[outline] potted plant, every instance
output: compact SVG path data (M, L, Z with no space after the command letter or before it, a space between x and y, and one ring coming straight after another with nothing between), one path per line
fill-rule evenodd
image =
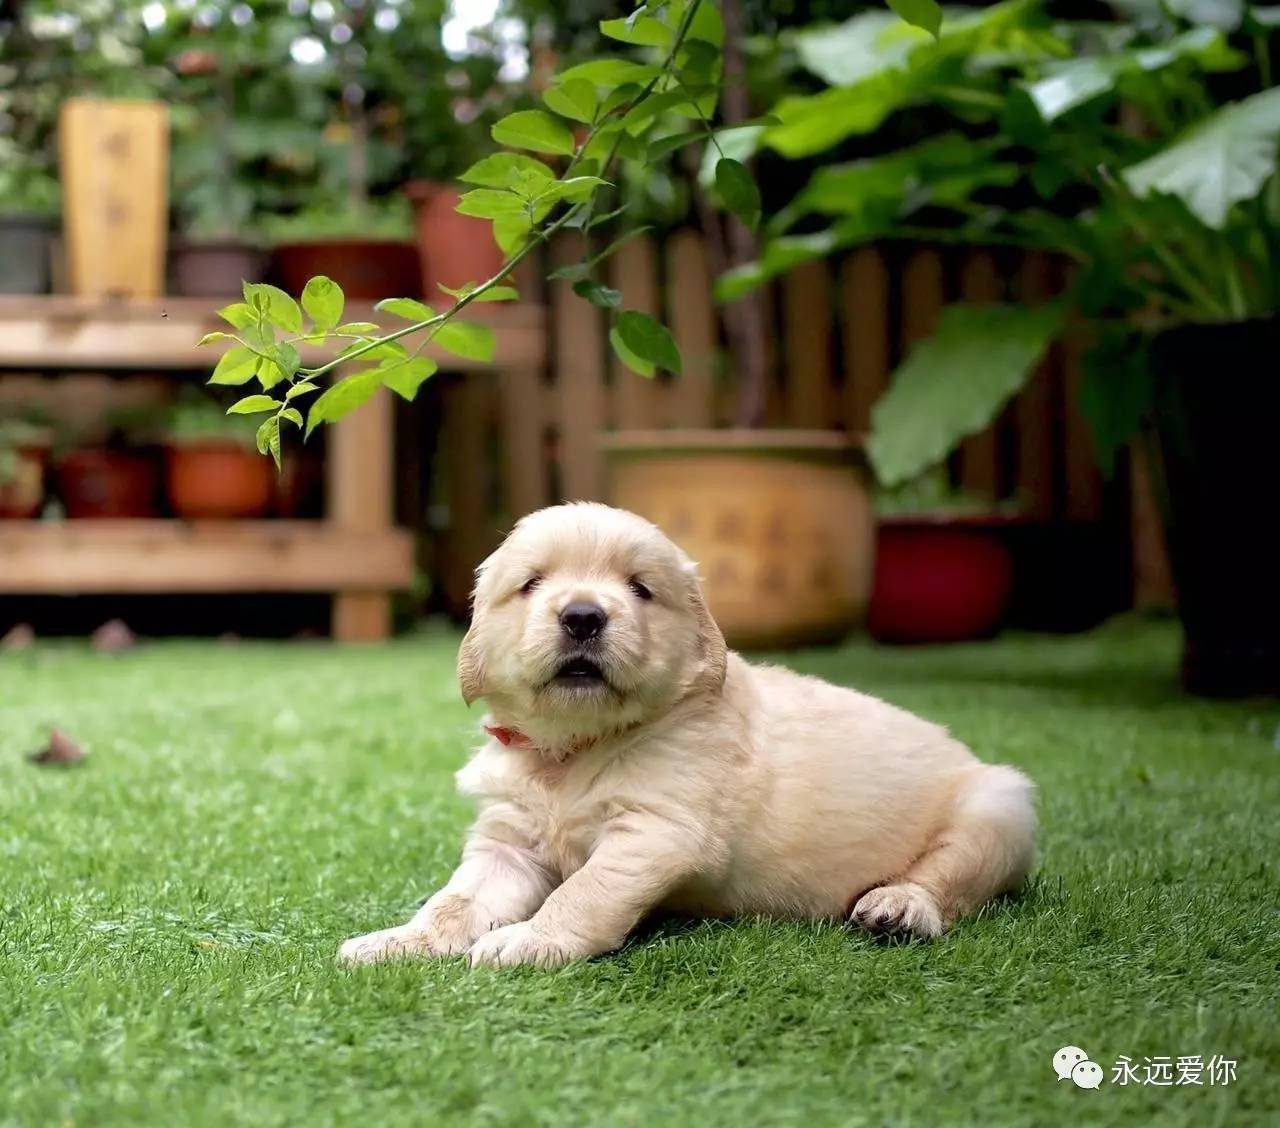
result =
M7 138L0 138L0 294L41 294L50 291L52 251L58 228L57 217L60 197L56 179Z
M210 397L198 393L180 398L172 409L166 429L165 456L165 484L170 507L176 516L185 519L247 519L262 517L271 505L273 481L270 465L258 456L255 448L254 425L242 415L227 413L222 405Z
M1279 23L1267 11L1236 4L1189 6L1125 5L1134 16L1107 23L1052 21L1041 4L1021 0L942 21L938 40L869 11L798 45L800 56L833 85L823 93L787 99L775 107L778 123L759 130L752 142L795 158L809 158L872 132L895 110L909 110L937 130L888 154L822 167L772 222L758 260L721 279L721 295L737 295L797 262L887 236L1010 245L1054 252L1075 263L1075 284L1056 302L1039 307L955 306L944 311L935 335L918 346L874 410L869 455L883 484L897 485L937 463L962 438L984 427L1027 379L1051 342L1072 331L1092 341L1081 399L1105 468L1113 465L1119 447L1149 418L1161 458L1174 571L1187 638L1182 674L1189 689L1214 693L1275 692L1280 685L1280 602L1268 524L1255 518L1271 505L1268 426L1277 384L1255 368L1275 355L1275 319L1280 302L1280 187L1276 181L1280 96L1271 76ZM1201 14L1199 22L1179 18L1174 11Z
M56 459L55 470L58 494L67 517L74 519L97 519L114 518L143 519L157 517L160 474L157 454L158 420L153 409L126 408L112 411L105 421L104 433L80 437L71 449Z
M45 419L37 413L29 412L0 414L0 519L28 519L38 515L45 499L45 479L52 442L52 432Z

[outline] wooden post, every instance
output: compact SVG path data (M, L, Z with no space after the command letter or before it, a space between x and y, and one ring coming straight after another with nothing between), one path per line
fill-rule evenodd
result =
M794 268L783 279L783 309L786 359L785 394L786 422L790 427L820 429L831 426L830 286L825 261L814 261Z
M702 238L691 230L674 234L668 245L668 301L671 327L682 354L683 371L672 386L673 420L678 426L696 428L711 426L713 419L714 377L718 342L714 307L711 298L712 279Z
M604 334L600 312L572 292L571 283L563 279L550 284L555 337L556 405L555 416L558 427L562 490L566 500L598 500L602 495L602 468L598 442L605 418L605 395L603 363ZM579 260L581 238L572 236L559 239L553 249L553 259L558 266Z
M1017 398L1015 409L1017 428L1017 468L1015 478L1015 494L1024 513L1034 520L1045 521L1051 517L1054 507L1055 434L1057 429L1053 411L1054 370L1058 349L1055 345L1048 358L1042 362ZM1043 252L1031 252L1022 260L1015 278L1015 295L1022 304L1031 305L1043 303L1053 294L1053 283L1050 260Z
M393 406L390 393L383 390L354 413L331 427L326 469L329 522L344 530L374 535L389 531L394 521L391 507ZM388 637L391 627L391 597L389 592L340 592L335 595L332 620L332 637L342 642L373 641Z
M610 263L610 278L612 286L621 291L623 307L660 317L657 254L653 240L644 235L630 240L615 252ZM633 372L611 354L610 359L613 387L613 424L620 429L648 429L662 425L661 402L668 390L659 379L643 377Z
M863 435L869 430L871 407L887 386L890 366L890 339L887 271L880 252L873 248L862 248L845 261L842 273L841 306L844 335L845 401L846 425L852 435Z
M997 432L999 421L998 417L984 430L965 439L961 447L960 480L963 487L993 502L999 495ZM994 258L989 251L979 250L972 253L964 264L961 280L961 295L967 301L980 304L995 302L1002 296L1002 286Z

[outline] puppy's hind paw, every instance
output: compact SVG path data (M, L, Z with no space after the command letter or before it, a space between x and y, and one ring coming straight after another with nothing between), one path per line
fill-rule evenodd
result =
M945 928L943 917L932 895L921 886L912 882L875 888L860 898L854 908L850 919L863 930L876 935L930 939L941 935Z

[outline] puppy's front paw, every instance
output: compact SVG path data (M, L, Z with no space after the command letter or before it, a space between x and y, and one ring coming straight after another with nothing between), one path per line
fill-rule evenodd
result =
M872 934L899 936L913 936L925 939L937 937L944 931L943 917L932 895L921 886L911 883L876 887L860 898L853 909L852 921Z
M389 961L396 958L419 957L434 954L426 933L407 925L378 931L349 939L342 944L339 951L339 961L351 965Z
M525 964L548 969L562 966L578 956L569 946L536 934L531 922L527 921L501 927L480 937L470 949L469 957L471 966L508 967Z

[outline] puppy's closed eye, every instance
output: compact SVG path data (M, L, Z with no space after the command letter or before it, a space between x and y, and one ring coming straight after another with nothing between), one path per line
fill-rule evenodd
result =
M526 595L530 594L542 583L542 577L539 575L534 575L527 580L519 589L521 594Z
M632 577L628 582L628 586L633 593L643 601L650 601L654 597L652 592L638 577Z

